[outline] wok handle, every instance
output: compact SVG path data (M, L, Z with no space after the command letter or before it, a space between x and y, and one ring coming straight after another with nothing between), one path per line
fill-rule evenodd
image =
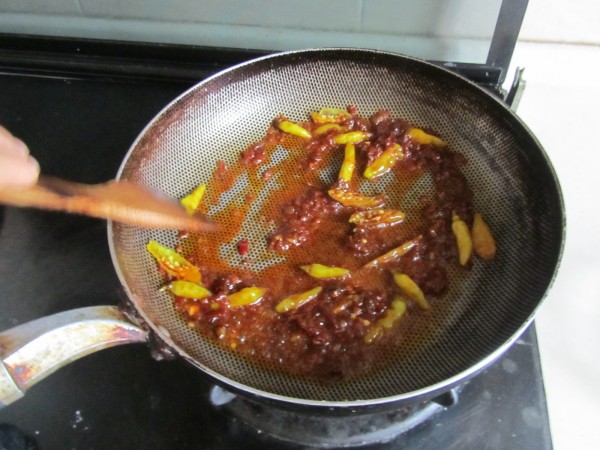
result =
M27 389L65 365L77 359L102 349L124 344L146 342L148 338L147 332L130 322L118 308L113 306L96 306L62 312L23 324L0 333L0 409L23 397Z

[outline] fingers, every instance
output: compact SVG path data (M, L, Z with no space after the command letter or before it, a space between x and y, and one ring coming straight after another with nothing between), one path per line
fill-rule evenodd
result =
M0 187L21 186L27 186L35 184L39 175L39 166L36 160L30 156L23 158L8 154L4 154L0 152Z
M40 170L39 165L35 159L29 155L29 151L25 143L12 135L9 131L0 126L0 187L19 186L26 186L34 184L37 180Z
M7 130L4 127L0 126L0 153L8 153L25 158L29 154L29 150L24 142L19 139L15 137Z

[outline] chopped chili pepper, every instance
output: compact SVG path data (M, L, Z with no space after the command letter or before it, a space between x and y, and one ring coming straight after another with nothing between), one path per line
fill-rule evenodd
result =
M241 239L236 243L237 250L241 257L246 256L249 250L249 241L246 239Z
M355 145L351 143L347 143L345 147L344 159L341 167L339 173L338 179L341 181L350 182L355 168Z
M330 189L328 192L333 199L345 206L350 206L367 209L372 208L381 208L385 203L385 199L383 195L367 196L349 190L341 189Z
M216 163L216 175L219 177L223 177L227 171L228 167L224 160L217 160Z
M192 317L197 316L200 311L200 308L198 304L190 304L183 306L186 308L188 315Z
M373 209L371 210L359 211L352 214L349 219L349 222L364 228L376 228L385 226L399 224L405 219L405 213L397 210L389 209Z
M316 135L322 135L332 130L337 130L335 131L341 132L345 131L345 128L337 124L333 123L326 123L313 130L315 131L312 132Z
M407 309L406 301L405 303L401 297L396 297L392 302L390 308L387 309L384 316L380 319L378 321L385 329L389 329L393 327L396 322L403 316Z
M177 280L172 282L167 286L170 291L175 295L181 297L195 299L200 299L212 295L210 291L198 284L193 282L181 280Z
M373 343L382 337L384 333L384 330L381 324L377 323L370 327L369 328L363 339L366 344L371 344Z
M252 287L247 287L249 288L244 288L237 292L229 295L226 298L230 307L237 307L249 305L257 303L262 299L266 291L266 288Z
M346 144L351 143L355 144L363 141L367 139L371 136L371 133L366 132L362 131L352 131L342 134L336 135L333 139L336 144Z
M322 290L322 287L317 287L308 291L287 297L278 303L275 308L277 312L281 313L285 313L298 308L303 305L312 300L316 298Z
M282 131L289 134L307 139L309 139L312 137L310 132L301 126L295 123L288 120L283 120L277 123L277 127Z
M367 268L372 268L377 267L383 264L395 261L402 256L407 253L415 247L421 238L420 236L416 238L405 242L399 246L371 261L364 266Z
M340 123L346 120L351 117L349 113L345 110L338 108L323 108L318 112L312 112L311 115L312 120L316 123L322 124L325 123Z
M431 308L425 297L421 289L408 275L394 271L392 272L394 281L404 295L417 303L420 308L426 310Z
M391 329L403 316L407 310L406 302L400 296L396 296L389 307L385 311L384 316L371 326L363 339L365 343L370 344L381 338L384 334L386 330Z
M469 261L471 257L473 249L473 243L469 229L466 223L454 212L452 214L452 230L456 240L459 257L459 261L460 265L465 266Z
M480 213L475 213L471 233L475 253L482 259L486 260L490 260L494 258L496 253L496 243L490 229Z
M165 247L154 241L149 241L146 247L148 251L157 261L161 268L170 275L182 280L190 281L196 283L201 283L201 275L198 268L192 264L183 257L173 250Z
M201 184L189 194L180 200L181 205L185 208L188 214L193 214L198 208L206 190L206 184Z
M319 279L324 279L337 278L342 277L346 275L350 272L348 269L337 267L321 265L321 264L314 263L310 265L301 266L300 268L308 274L313 277Z
M399 144L395 143L387 149L366 168L363 174L365 178L370 179L383 175L391 169L403 156L402 148Z
M413 128L408 131L408 135L416 141L421 144L432 144L438 147L443 147L447 145L445 141L436 136L427 133L421 129L417 128Z
M273 174L273 171L270 169L264 171L261 177L264 181L268 181L272 178Z

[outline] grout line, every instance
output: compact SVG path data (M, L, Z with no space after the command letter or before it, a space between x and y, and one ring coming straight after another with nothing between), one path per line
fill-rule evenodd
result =
M358 30L361 31L363 30L364 14L364 0L359 0L359 26Z
M576 41L571 41L551 40L528 38L519 38L517 43L522 43L545 44L554 45L575 46L600 47L600 42Z

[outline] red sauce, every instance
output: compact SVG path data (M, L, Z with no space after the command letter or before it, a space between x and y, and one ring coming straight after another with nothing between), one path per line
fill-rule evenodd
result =
M365 228L349 223L349 218L358 208L345 206L330 197L327 190L333 186L324 184L319 177L319 169L333 168L337 174L344 146L334 143L335 130L307 140L284 133L276 125L282 118L277 118L261 141L253 143L241 152L239 163L229 166L219 161L203 202L203 212L218 204L221 194L230 189L241 175L247 174L250 184L247 191L239 194L239 199L214 215L213 220L221 225L216 234L187 236L186 243L194 240L193 250L184 256L201 268L204 285L213 295L202 299L174 298L175 304L190 325L241 355L290 373L314 377L330 382L359 374L376 366L375 351L393 345L411 323L410 317L428 313L406 298L408 310L403 319L382 337L368 344L365 340L369 332L384 316L399 293L390 271L394 269L405 273L420 286L435 309L435 297L443 293L448 283L446 268L448 264L456 264L456 243L451 231L451 219L453 211L469 223L472 219L472 194L460 169L466 160L448 148L419 143L407 133L411 125L383 110L368 118L361 117L351 105L348 117L340 125L349 131L365 131L372 134L369 140L356 145L356 167L349 189L358 189L365 168L394 143L402 145L404 156L392 169L392 184L395 191L404 192L427 172L434 178L435 193L422 198L418 218L398 225ZM266 255L252 255L257 243L236 237L259 191L275 176L283 187L270 193L261 210L266 243L270 254L284 256L285 260L256 273L243 265L236 267L218 258L221 243L233 242L242 259L251 262ZM251 285L268 289L261 301L255 304L231 308L226 296ZM323 288L318 297L288 313L278 313L274 307L285 297L317 287ZM343 278L322 280L310 276L299 268L312 262L349 269L350 273ZM363 265L418 235L423 236L412 250L400 258L371 269ZM278 147L286 148L291 155L282 162L265 167ZM404 209L399 200L387 198L386 208ZM319 125L309 121L301 125L313 133Z

